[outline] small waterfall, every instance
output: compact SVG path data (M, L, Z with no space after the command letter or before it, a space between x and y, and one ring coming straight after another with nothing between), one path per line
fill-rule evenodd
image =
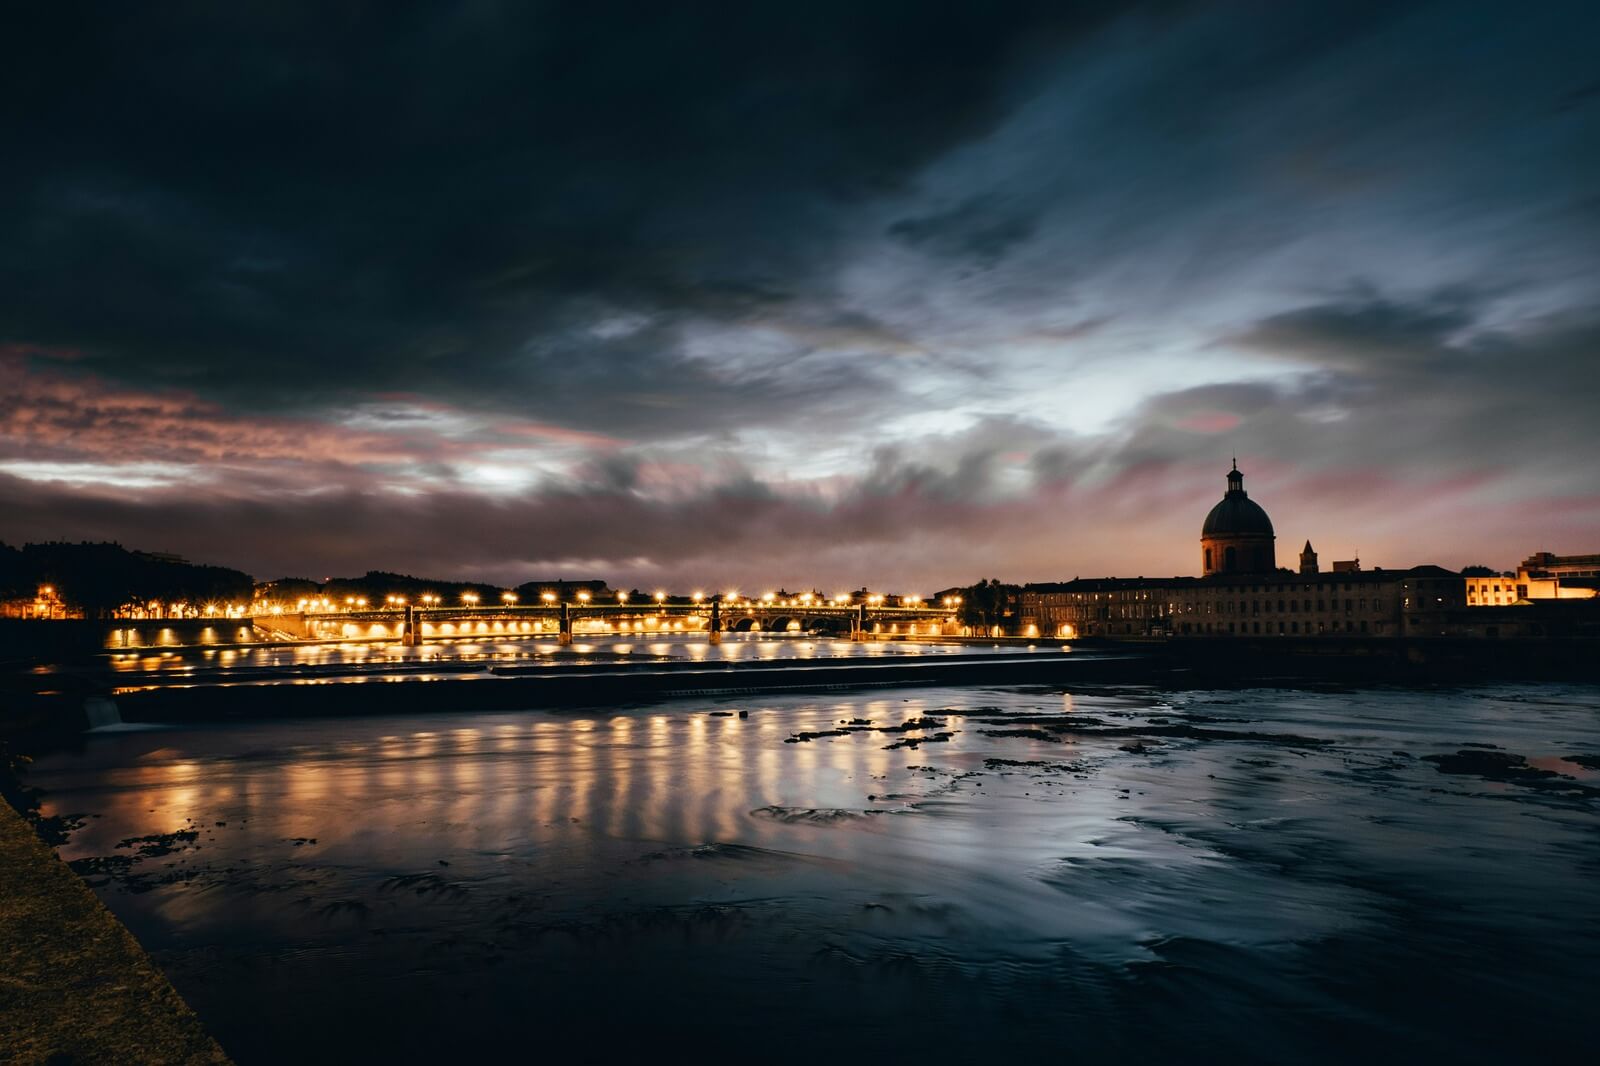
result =
M123 723L118 707L111 699L99 696L90 696L84 700L84 710L89 730L108 726L119 725Z

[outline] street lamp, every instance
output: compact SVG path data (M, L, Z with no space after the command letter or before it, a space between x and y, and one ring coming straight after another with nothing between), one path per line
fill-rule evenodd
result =
M702 602L704 598L703 592L699 591L695 591L691 597L693 603L698 604Z
M557 598L555 593L550 591L545 591L541 593L541 600L547 604L555 602Z
M628 593L625 591L618 591L616 595L619 603L626 603L628 599Z
M591 599L591 594L585 591L581 591L576 595L579 602L587 604Z
M501 598L503 602L509 605L514 605L518 600L518 596L513 592L508 591L501 594Z
M664 603L667 598L667 592L658 590L653 596L658 604Z
M461 599L469 606L476 606L480 598L477 593L468 591L462 594Z

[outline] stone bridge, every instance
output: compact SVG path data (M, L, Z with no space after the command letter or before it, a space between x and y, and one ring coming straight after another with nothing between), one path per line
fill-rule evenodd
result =
M409 644L437 640L551 635L566 643L577 636L641 634L704 634L714 643L723 632L808 632L852 636L859 639L963 633L952 610L931 607L857 604L784 605L760 602L725 604L714 601L702 604L555 604L472 606L416 605L375 609L261 615L254 619L255 626L280 640L406 640Z

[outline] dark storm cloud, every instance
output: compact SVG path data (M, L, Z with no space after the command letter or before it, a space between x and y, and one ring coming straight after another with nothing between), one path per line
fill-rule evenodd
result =
M541 4L107 7L91 18L57 4L13 15L0 87L6 167L0 169L0 459L3 537L110 536L270 572L385 567L444 572L484 565L509 578L559 559L588 561L618 578L678 565L712 577L735 565L978 576L1003 557L1023 576L1059 570L1176 569L1232 451L1286 514L1328 510L1367 539L1411 516L1437 538L1517 498L1579 517L1599 490L1593 473L1600 149L1592 57L1594 7L1417 0L1363 3L624 5Z
M1035 229L1034 219L1009 213L991 198L979 196L969 199L953 207L935 214L898 220L888 227L888 234L916 247L922 247L956 257L969 257L981 268L993 267L1013 246L1031 238Z
M1577 491L1600 491L1600 479L1589 464L1571 465L1567 458L1600 450L1600 337L1600 309L1549 315L1502 327L1490 317L1491 302L1458 291L1407 301L1373 295L1306 307L1267 317L1235 339L1238 344L1302 366L1308 375L1297 383L1280 385L1280 413L1340 429L1336 444L1323 453L1349 462L1359 456L1405 465L1508 466L1557 472ZM1281 424L1260 426L1266 434L1284 430Z
M80 351L84 366L115 376L186 386L237 405L310 407L373 391L409 391L585 423L585 402L613 386L629 393L607 416L650 434L691 425L706 414L672 413L695 402L800 406L817 398L778 372L687 352L681 328L697 319L740 326L774 315L816 316L848 206L904 187L929 160L1005 117L1007 76L1021 55L1087 34L1117 12L1115 3L1000 3L936 12L921 4L697 5L506 4L437 7L245 5L102 9L91 19L65 8L37 7L13 20L6 86L9 166L0 223L0 336ZM838 384L892 392L894 381L863 367ZM990 254L1015 238L1002 226L965 237ZM618 344L606 323L641 315L650 328Z

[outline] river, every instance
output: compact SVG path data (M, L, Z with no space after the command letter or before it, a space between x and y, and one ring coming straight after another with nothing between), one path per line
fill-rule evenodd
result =
M1358 1058L1494 1062L1584 1052L1600 951L1600 686L1508 685L1455 689L906 689L878 693L679 701L611 710L272 720L95 733L80 750L41 758L29 774L52 812L82 819L63 852L147 947L238 1063L734 1057L770 1061L957 1061L998 1054L1089 1061L1343 1062Z

